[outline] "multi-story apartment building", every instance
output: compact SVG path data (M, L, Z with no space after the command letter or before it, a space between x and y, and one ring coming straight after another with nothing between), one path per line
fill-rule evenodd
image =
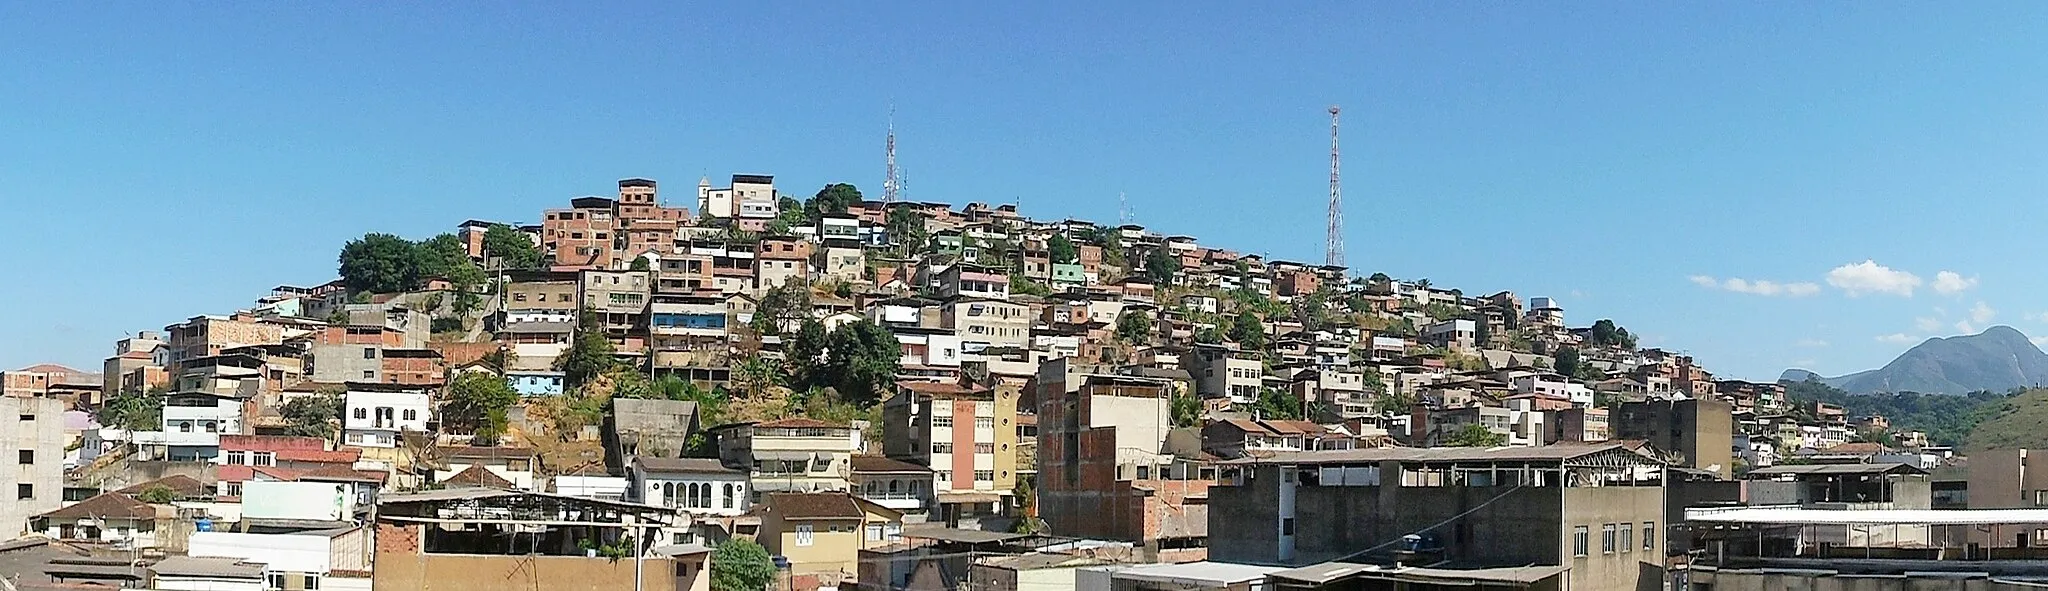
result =
M571 208L546 210L543 216L541 248L555 270L602 269L612 268L622 256L618 247L620 226L617 214L618 205L615 200L601 197L582 197L571 200Z
M224 349L252 345L278 344L283 342L284 326L263 322L253 318L237 315L233 316L195 316L182 323L166 326L165 331L169 336L166 364L174 374L185 360L216 355Z
M801 283L809 280L810 262L814 250L811 242L800 238L771 238L762 238L756 247L756 285L763 289L794 283Z
M1181 358L1196 381L1198 393L1205 398L1228 398L1233 404L1251 404L1257 400L1264 382L1265 373L1263 360L1258 353L1239 351L1230 346L1204 344L1195 346L1190 354Z
M772 219L777 196L772 175L734 174L728 187L713 188L707 178L700 180L698 187L699 210L709 216L719 218L739 217L750 203L757 210L766 205L768 217Z
M964 353L975 354L992 347L1009 348L1028 348L1031 336L1031 321L1028 306L1007 301L974 297L957 297L940 304L940 317L941 327L952 330L960 340Z
M787 418L773 421L725 425L709 430L716 438L720 460L725 466L748 471L752 502L759 502L761 494L775 492L816 492L849 490L850 457L860 451L863 445L859 428L808 418Z
M0 471L0 513L0 538L12 539L27 530L30 517L60 508L63 501L63 466L66 443L63 420L64 404L56 399L7 396L0 396L0 420L9 421L10 427L0 431L0 457L9 467Z
M501 338L510 344L567 344L575 329L578 318L580 281L575 273L526 272L514 274L506 287L504 304L497 321Z
M964 263L958 263L947 267L935 277L937 296L942 299L951 299L963 296L986 299L1005 300L1009 299L1009 280L1006 274L994 267L987 267Z
M163 334L155 331L143 331L133 336L117 340L114 355L103 360L102 374L102 399L109 398L121 392L122 381L128 374L140 371L145 372L153 368L160 372L162 367L157 360L157 350L165 345Z
M1201 560L1207 543L1209 510L1204 500L1215 470L1163 452L1172 424L1167 411L1172 382L1164 379L1091 373L1064 357L1042 363L1035 378L1037 407L1037 510L1055 535L1129 541L1139 544L1141 555L1174 560Z
M650 271L610 271L584 270L580 276L580 289L583 308L593 313L596 320L602 322L605 332L622 351L637 351L643 349L650 290Z
M1470 568L1542 565L1561 568L1565 589L1656 589L1662 584L1665 501L1661 462L1627 446L1617 443L1497 448L1386 448L1288 453L1223 462L1225 483L1209 489L1211 560L1297 566L1328 562L1367 564L1444 563Z
M448 374L448 367L441 353L437 350L420 348L408 349L391 348L383 350L379 363L381 378L384 383L436 389L446 384Z
M1724 479L1733 474L1732 434L1734 429L1729 402L1710 399L1683 399L1673 400L1655 399L1646 401L1624 403L1610 415L1613 439L1644 440L1658 449L1679 454L1683 459L1679 465L1717 473Z
M1016 483L1016 426L1012 423L1017 413L1018 387L1000 382L994 386L913 381L898 382L897 393L884 404L885 453L890 457L931 468L937 502L946 521L953 524L964 518L999 513L1007 508Z

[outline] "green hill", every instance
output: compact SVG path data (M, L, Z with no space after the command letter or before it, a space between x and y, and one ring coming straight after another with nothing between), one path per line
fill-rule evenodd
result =
M1998 403L1987 404L1984 410L1991 415L1979 423L1966 439L1965 451L2026 448L2035 449L2048 449L2048 389L2033 389Z

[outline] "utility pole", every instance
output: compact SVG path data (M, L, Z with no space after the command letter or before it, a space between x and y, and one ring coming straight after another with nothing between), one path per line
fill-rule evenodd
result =
M1340 169L1339 134L1339 107L1333 104L1328 110L1331 117L1330 181L1327 220L1326 253L1325 264L1331 266L1344 266L1344 252L1342 226Z

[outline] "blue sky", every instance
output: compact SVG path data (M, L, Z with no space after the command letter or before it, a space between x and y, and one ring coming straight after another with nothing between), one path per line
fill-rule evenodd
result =
M1153 2L986 6L982 3L610 4L574 10L544 3L364 7L294 3L0 3L0 196L13 223L1 234L0 367L52 361L94 368L122 334L246 306L273 285L331 279L338 245L369 230L425 238L470 217L524 222L576 195L613 193L618 177L656 177L680 200L700 176L764 171L801 194L838 180L880 192L884 117L893 102L911 199L1022 203L1028 215L1115 220L1123 192L1143 225L1273 257L1320 260L1326 185L1328 104L1345 107L1346 242L1352 267L1477 291L1557 296L1576 325L1611 317L1653 345L1690 352L1720 374L1767 379L1793 364L1832 374L1878 366L1919 339L2003 323L2048 336L2046 279L2027 263L2039 249L2048 130L2048 4L1991 2L1926 8L1892 3L1295 3Z

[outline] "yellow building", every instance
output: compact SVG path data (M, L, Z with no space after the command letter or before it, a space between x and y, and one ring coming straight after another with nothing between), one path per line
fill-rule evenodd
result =
M900 541L902 532L902 513L844 492L769 494L751 513L762 520L756 539L770 554L785 557L789 562L793 573L839 572L850 579L858 574L858 558L860 550L883 546Z

